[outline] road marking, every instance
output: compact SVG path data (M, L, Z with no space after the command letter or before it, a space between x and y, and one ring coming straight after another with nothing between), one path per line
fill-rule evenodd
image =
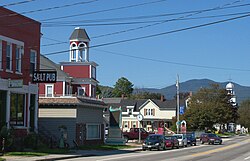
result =
M249 156L245 158L243 159L246 160L250 159L250 156Z
M203 152L202 152L195 154L190 155L190 156L195 157L206 155L211 154L213 153L222 151L230 149L236 147L243 145L241 144L246 144L250 142L250 139L246 140L241 142L242 143L237 143L230 145L224 147L218 148L211 150Z

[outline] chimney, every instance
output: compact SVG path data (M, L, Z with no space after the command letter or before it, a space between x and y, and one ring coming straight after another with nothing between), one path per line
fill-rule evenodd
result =
M161 102L165 101L164 100L164 95L161 95Z

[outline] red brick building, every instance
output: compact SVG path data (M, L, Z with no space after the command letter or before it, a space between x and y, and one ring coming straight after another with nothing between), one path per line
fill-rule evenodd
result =
M2 7L0 7L0 77L0 127L7 125L7 127L13 127L17 133L17 135L26 135L30 131L37 131L38 99L38 85L33 83L32 82L32 74L34 70L39 70L38 62L40 61L40 28L41 24L36 21L24 16Z

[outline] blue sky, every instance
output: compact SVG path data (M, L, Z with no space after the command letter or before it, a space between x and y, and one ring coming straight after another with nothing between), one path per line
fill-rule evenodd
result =
M245 15L250 11L250 0L244 0L144 0L77 0L73 1L69 0L31 0L27 3L12 5L7 5L16 2L23 2L26 0L1 0L0 5L5 5L9 9L41 22L42 26L41 53L45 55L69 49L69 38L75 27L85 28L91 40L90 46L96 46L103 44L128 40L126 42L90 48L90 60L99 64L97 71L97 78L101 85L113 86L120 77L125 77L134 84L135 88L162 88L171 85L175 83L177 73L180 77L180 83L192 79L201 79L205 78L220 82L225 82L231 79L232 81L245 86L250 86L250 53L250 34L249 30L250 26L250 16L212 25L205 26L167 34L167 32L174 31L200 25ZM69 55L68 51L63 53L46 56L57 63L64 61L68 61ZM133 41L128 39L140 38L146 36L150 37ZM182 13L189 11L199 11L204 10L200 12ZM158 34L160 36L148 36ZM172 15L166 15L166 14L176 13ZM105 34L106 36L98 37ZM36 11L40 9L44 11Z

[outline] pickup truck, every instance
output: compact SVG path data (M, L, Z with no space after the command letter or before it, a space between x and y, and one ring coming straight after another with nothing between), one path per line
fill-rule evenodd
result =
M128 132L123 132L123 136L126 141L127 143L128 141L129 140L139 139L139 128L130 128L130 131ZM145 129L141 128L140 127L141 135L141 140L142 140L146 139L149 134L155 134L153 133L147 132Z

